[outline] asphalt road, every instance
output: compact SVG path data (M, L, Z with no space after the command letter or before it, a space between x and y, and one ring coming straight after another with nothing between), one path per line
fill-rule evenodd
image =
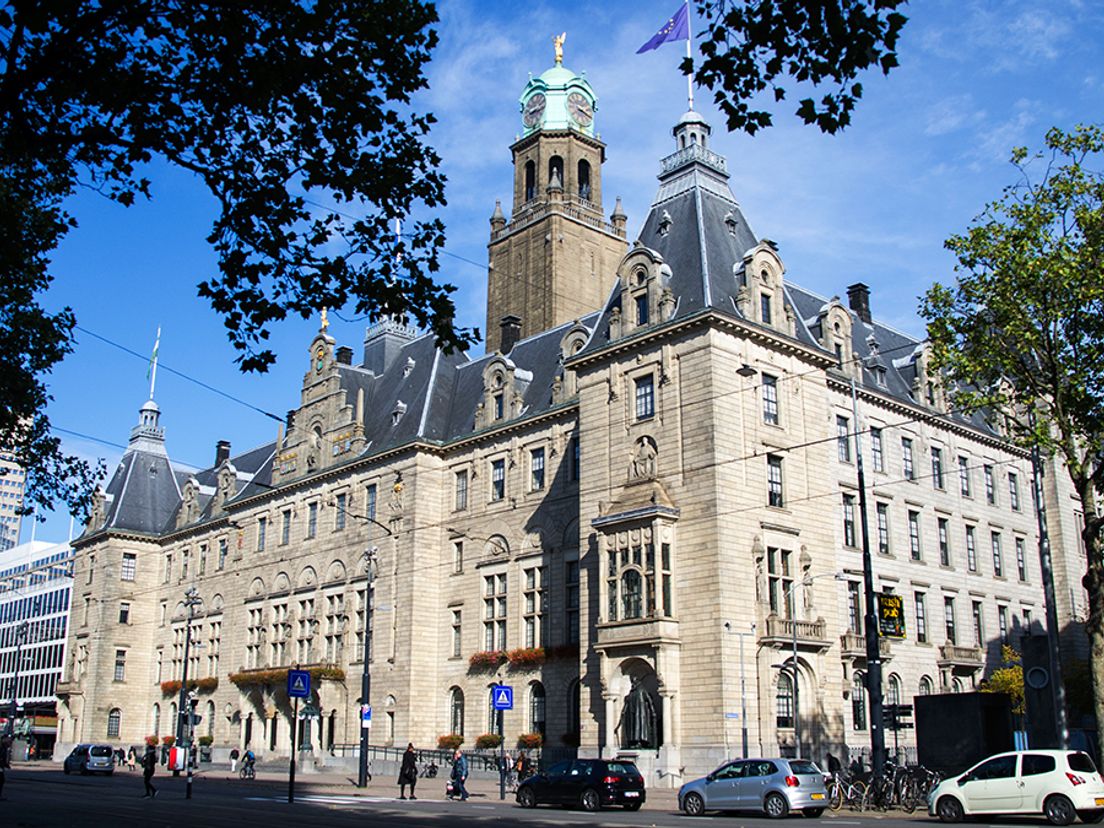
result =
M632 812L606 810L593 814L557 808L520 809L511 799L499 801L496 793L476 793L466 804L439 799L440 779L419 784L428 796L414 801L397 801L392 784L375 781L364 796L354 789L298 779L294 804L287 804L287 780L261 779L246 783L218 774L199 775L193 783L193 798L185 799L185 779L159 773L153 780L160 791L156 799L143 799L141 773L120 771L111 777L64 776L56 766L21 766L9 771L0 810L0 824L7 828L88 825L119 826L123 825L243 828L262 825L292 828L314 825L395 828L418 825L483 825L569 828L573 826L687 828L687 823L716 828L768 827L768 818L751 814L729 814L690 818L669 807ZM889 815L852 814L846 811L812 820L795 815L782 822L793 826L833 828L926 828L940 824L920 812L908 818ZM1041 820L1002 819L974 824L1005 828L1024 828L1043 824Z

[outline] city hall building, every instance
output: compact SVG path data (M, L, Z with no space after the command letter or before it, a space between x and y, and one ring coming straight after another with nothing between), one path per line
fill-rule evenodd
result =
M522 136L512 145L514 182L511 214L496 205L490 220L486 355L476 357L436 351L432 337L389 319L370 326L358 353L322 328L306 348L300 402L274 440L239 454L219 441L211 467L194 473L173 465L155 402L144 403L123 459L96 503L76 550L68 664L60 694L59 740L132 742L173 733L185 668L202 720L196 730L219 750L248 745L262 758L289 755L293 723L285 673L294 666L312 671L312 725L299 728L316 763L359 739L362 659L371 659L372 744L432 747L452 733L468 748L498 726L489 693L497 682L514 687L515 707L503 717L507 746L538 733L547 745L591 755L633 754L652 784L676 785L741 752L745 728L751 754L792 753L798 729L807 756L869 745L856 460L863 451L876 590L902 599L905 637L881 641L887 701L974 688L999 658L1001 643L1045 620L1029 457L1004 442L997 423L952 412L922 343L876 321L876 304L865 284L846 286L846 299L818 296L789 281L777 244L754 233L730 188L726 159L711 148L709 124L691 110L673 127L673 152L658 163L659 190L638 232L629 237L619 201L606 218L602 187L605 147L595 131L596 95L586 80L558 63L526 85L521 98ZM1072 623L1080 597L1075 556L1058 560L1059 608ZM1062 501L1051 525L1056 555L1070 543L1071 509ZM186 608L185 591L193 587L201 602ZM1051 475L1053 498L1070 497Z

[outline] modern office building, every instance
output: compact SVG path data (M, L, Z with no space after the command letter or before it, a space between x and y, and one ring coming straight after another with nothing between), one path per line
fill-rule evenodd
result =
M25 472L8 454L0 453L0 552L7 551L19 543L22 519L20 511L23 505L25 478Z

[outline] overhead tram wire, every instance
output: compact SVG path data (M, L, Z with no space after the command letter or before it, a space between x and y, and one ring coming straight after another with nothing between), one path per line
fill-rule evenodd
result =
M268 411L185 373L169 366L159 361L157 365L160 369L176 375L209 391L283 424L284 418ZM149 362L149 357L79 325L75 325L76 329L141 360L145 362Z

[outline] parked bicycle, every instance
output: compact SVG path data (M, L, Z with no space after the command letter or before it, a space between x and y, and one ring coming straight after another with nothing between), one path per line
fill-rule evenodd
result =
M867 791L866 783L859 779L854 779L841 772L834 774L828 786L828 798L829 808L834 812L841 810L845 805L854 810L863 810L864 801Z

